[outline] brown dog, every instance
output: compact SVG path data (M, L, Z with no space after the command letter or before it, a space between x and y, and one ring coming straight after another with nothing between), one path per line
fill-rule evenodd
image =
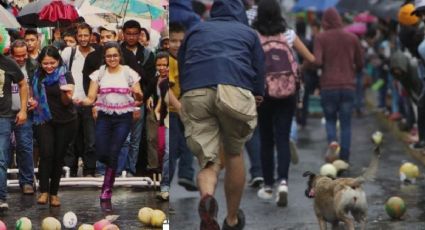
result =
M333 229L337 227L340 221L344 222L347 227L347 229L354 230L354 220L350 217L350 213L357 222L361 223L362 230L365 228L367 213L367 204L366 195L361 186L363 180L356 178L340 178L334 180L325 176L317 176L313 173L308 171L303 174L304 177L309 176L308 188L305 192L307 197L314 198L314 209L319 222L320 228L322 230L326 230L326 222L332 223Z
M375 153L368 167L361 177L353 178L342 178L334 179L324 176L320 176L308 171L303 174L304 177L309 177L307 189L305 191L305 195L309 198L314 198L314 210L319 222L320 228L322 230L327 229L327 222L332 223L332 229L337 229L339 222L345 223L347 229L354 230L354 221L359 222L361 226L361 229L365 229L367 217L367 204L366 195L362 187L362 183L366 180L373 180L377 172L380 154L380 143L374 149Z

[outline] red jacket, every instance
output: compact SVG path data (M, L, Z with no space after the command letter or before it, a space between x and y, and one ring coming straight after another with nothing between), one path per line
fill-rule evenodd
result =
M355 89L355 74L363 68L363 53L359 39L354 34L344 31L342 21L338 13L335 8L326 9L322 19L322 25L325 31L317 35L314 42L314 56L317 58L315 64L322 67L322 75L320 78L321 89Z

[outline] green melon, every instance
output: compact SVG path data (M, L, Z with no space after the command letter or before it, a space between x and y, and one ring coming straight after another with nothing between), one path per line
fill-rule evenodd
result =
M388 215L393 219L399 219L403 216L406 211L406 206L404 201L402 198L394 196L389 199L388 200L385 205L385 209Z

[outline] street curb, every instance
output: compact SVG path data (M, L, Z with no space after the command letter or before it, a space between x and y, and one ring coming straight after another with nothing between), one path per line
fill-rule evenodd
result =
M396 138L402 142L406 151L406 153L415 159L419 161L424 165L425 165L425 149L423 150L418 150L412 149L406 141L408 139L409 133L401 131L398 126L397 122L392 121L387 118L385 114L378 112L372 112L373 115L378 119L379 123L385 126ZM373 97L370 92L367 92L365 98L365 103L368 110L369 111L373 111L376 107L372 101L372 97Z

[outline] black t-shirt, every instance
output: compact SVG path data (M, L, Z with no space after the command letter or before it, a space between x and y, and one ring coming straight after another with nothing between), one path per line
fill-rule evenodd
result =
M75 107L74 107L73 103L66 105L63 104L61 98L61 91L59 87L59 83L57 83L50 86L45 86L46 93L47 97L47 100L51 114L52 114L52 119L54 122L61 123L65 123L73 120L77 118L76 111ZM66 82L69 84L75 84L71 73L67 72L65 75Z
M17 83L24 79L24 76L18 65L10 58L0 54L0 117L7 118L14 117L16 113L12 112L12 88L11 83Z

